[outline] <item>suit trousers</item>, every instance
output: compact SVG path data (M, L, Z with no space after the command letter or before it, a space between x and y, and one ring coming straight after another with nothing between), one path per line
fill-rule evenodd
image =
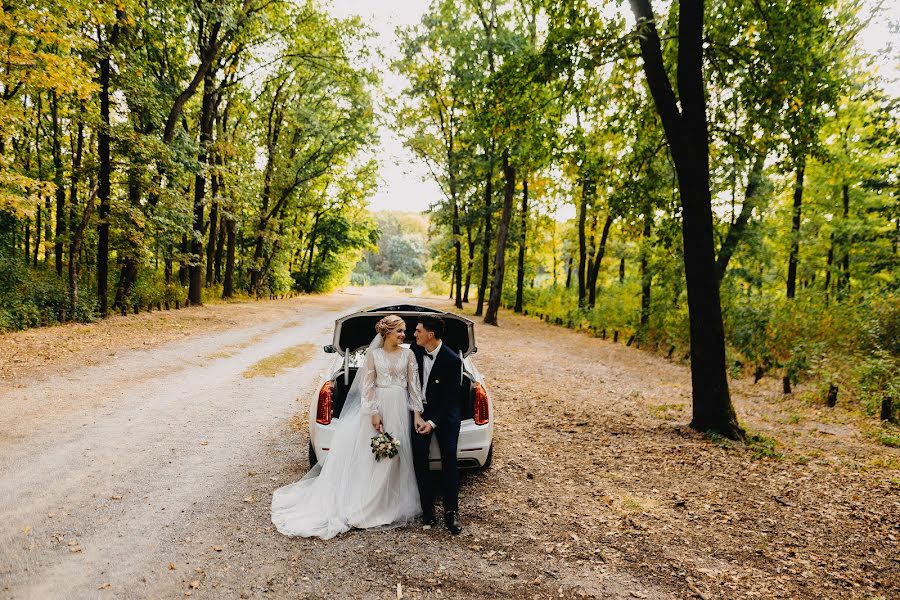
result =
M458 512L458 500L459 478L457 462L457 452L460 422L451 423L443 422L430 433L426 434L420 434L413 430L411 439L416 479L424 514L433 514L434 494L430 479L429 458L431 439L432 435L436 435L441 456L442 471L441 475L444 512Z

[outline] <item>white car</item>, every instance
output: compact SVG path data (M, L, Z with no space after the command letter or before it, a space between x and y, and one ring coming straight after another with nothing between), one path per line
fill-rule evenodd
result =
M426 307L405 304L377 308L348 315L336 320L332 345L325 346L325 352L338 354L329 370L330 376L322 382L318 392L311 400L309 415L309 461L311 467L324 458L330 450L331 442L346 397L360 364L365 360L365 352L374 335L376 322L392 313L406 320L406 332L413 332L420 316L427 314L441 316L445 322L445 330L442 341L459 354L463 361L464 395L460 398L461 414L461 425L457 452L459 469L488 468L492 460L493 423L494 409L482 376L472 362L470 356L476 352L473 322L461 316ZM430 455L430 470L437 471L441 469L440 453L436 436L432 436Z

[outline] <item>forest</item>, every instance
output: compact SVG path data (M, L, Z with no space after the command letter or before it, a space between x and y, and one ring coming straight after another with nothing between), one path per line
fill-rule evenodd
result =
M729 396L729 377L778 377L786 394L802 381L822 403L850 402L877 420L896 421L900 373L900 204L898 200L900 100L860 39L871 20L885 18L884 5L854 0L728 0L712 3L631 1L621 6L583 0L434 0L420 24L399 30L399 54L390 67L409 83L401 96L387 99L386 118L443 191L429 210L430 231L420 223L368 212L367 201L377 186L377 163L366 157L377 137L379 75L369 66L373 32L358 18L336 19L318 2L263 0L151 0L12 2L3 5L0 83L0 331L200 304L207 300L327 291L349 282L402 284L442 275L458 308L470 305L486 324L498 325L501 307L690 363L693 385L693 428L744 437ZM897 429L883 429L882 442L900 445ZM571 220L555 218L563 207L574 211Z
M690 362L693 382L693 428L743 438L729 395L728 376L779 377L787 394L802 380L817 403L847 402L884 421L895 421L900 380L900 308L898 166L900 101L861 44L862 32L883 6L842 0L792 2L735 0L711 3L630 1L626 6L571 0L563 2L472 0L465 2L435 1L421 24L402 32L403 57L394 65L411 83L397 103L398 124L408 147L427 163L444 196L432 210L434 266L449 282L458 309L470 302L486 324L497 324L499 307ZM575 217L562 223L554 217L559 206L573 206ZM900 443L895 429L879 434L887 445Z
M325 291L344 278L365 249L377 240L375 224L364 202L375 185L375 165L359 155L374 139L376 73L362 66L370 34L359 19L337 20L313 2L286 3L273 0L221 0L76 2L9 2L2 9L3 53L0 151L0 331L73 320L90 321L112 313L202 304L204 298Z

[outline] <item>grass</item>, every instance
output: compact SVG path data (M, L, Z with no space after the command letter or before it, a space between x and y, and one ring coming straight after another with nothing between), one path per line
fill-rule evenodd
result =
M784 458L783 454L777 451L778 442L774 439L760 434L756 434L748 432L745 443L746 448L752 451L752 460L769 459L773 459L778 460ZM705 434L712 444L718 447L728 450L734 450L740 443L723 436L715 432L706 432Z
M318 346L306 343L290 347L274 355L265 358L259 361L244 371L243 375L245 378L262 377L273 377L288 369L298 367L313 356Z
M876 431L874 435L875 439L880 443L886 446L894 448L900 448L900 431L890 429L885 427L880 431Z
M785 456L776 450L778 444L775 439L759 434L750 434L747 438L747 446L752 452L752 456L753 460L758 460L767 458L777 460L781 459Z
M662 404L660 405L649 405L648 408L651 413L654 417L662 419L672 418L669 413L671 412L678 413L684 409L685 405L683 404Z

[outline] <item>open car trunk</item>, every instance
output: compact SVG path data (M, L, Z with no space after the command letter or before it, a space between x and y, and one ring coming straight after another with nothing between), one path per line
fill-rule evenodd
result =
M393 314L401 317L405 320L408 342L415 343L412 334L420 317L427 315L441 316L445 323L445 330L442 341L463 357L467 356L477 351L475 344L473 322L461 316L426 307L405 304L377 308L352 314L338 319L335 324L333 346L336 352L345 357L344 366L334 380L333 415L339 418L344 402L357 373L357 367L348 360L347 353L352 353L369 345L375 336L375 324L385 316ZM459 400L462 420L472 418L474 407L474 393L473 380L469 373L465 373L462 396Z
M334 418L340 418L340 414L343 408L348 393L358 371L358 367L351 367L349 370L349 376L346 383L341 373L333 381L334 389L332 405L332 413ZM461 420L471 419L474 415L474 399L475 391L472 378L469 373L464 373L463 378L463 385L459 402L461 413Z
M445 330L442 341L464 358L476 351L473 322L461 316L429 308L412 305L394 305L355 313L338 319L335 324L333 345L336 351L343 356L349 351L368 346L376 335L375 324L384 317L393 314L402 317L406 323L407 339L410 343L414 342L412 334L420 317L428 315L440 316L445 321Z

